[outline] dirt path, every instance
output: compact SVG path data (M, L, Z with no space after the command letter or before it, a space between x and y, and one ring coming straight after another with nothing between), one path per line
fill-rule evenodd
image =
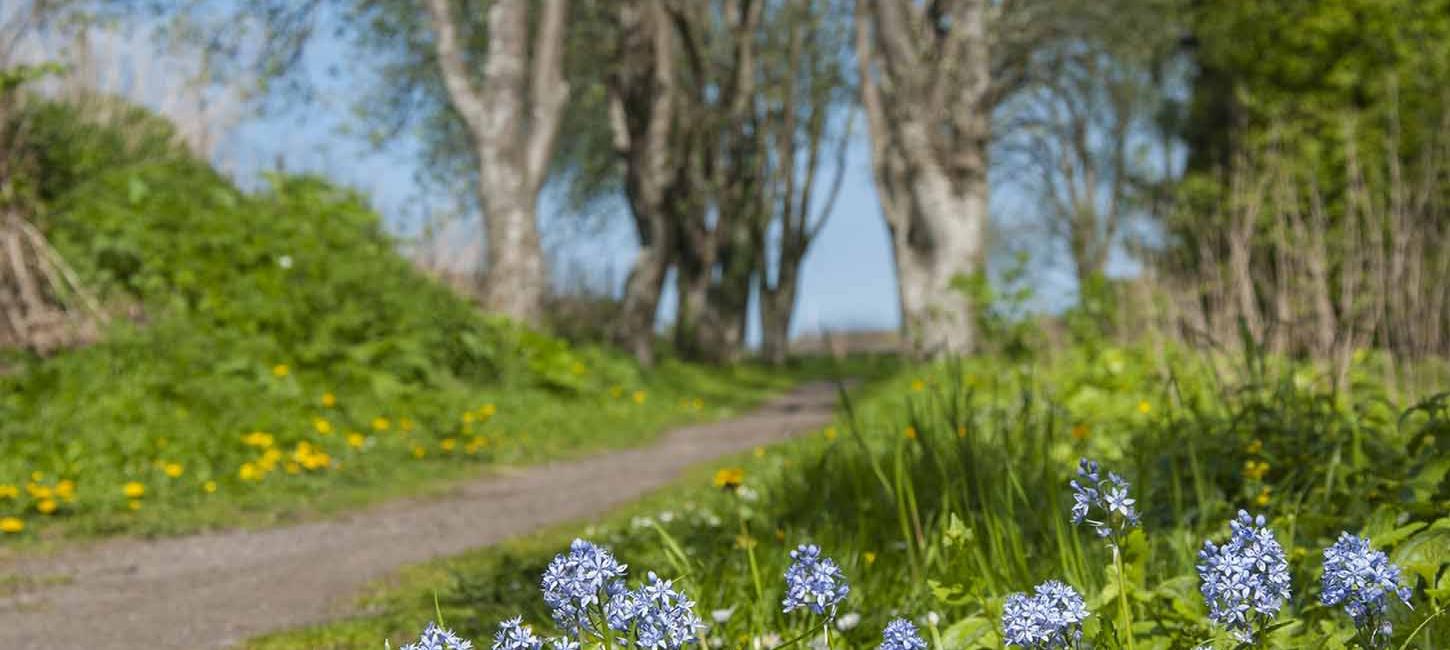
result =
M360 587L402 566L486 545L552 524L598 515L668 483L693 464L775 441L827 424L835 403L835 389L826 383L804 386L745 416L723 422L674 430L651 446L523 469L465 484L445 498L394 502L336 519L258 531L233 531L154 541L116 540L43 558L23 558L0 565L0 574L34 578L33 583L55 585L24 588L0 598L0 647L9 650L197 650L226 647L255 636L347 614Z

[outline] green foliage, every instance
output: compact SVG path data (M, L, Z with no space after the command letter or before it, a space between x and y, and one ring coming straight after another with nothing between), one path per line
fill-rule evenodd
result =
M273 176L262 191L246 192L174 147L171 126L138 108L112 111L111 123L55 103L31 109L47 207L36 220L57 250L118 315L101 343L48 358L7 353L7 372L0 376L0 516L21 518L31 531L57 521L55 533L176 532L244 520L265 520L312 502L325 509L417 488L488 462L528 462L601 446L636 442L673 423L718 416L784 385L790 378L746 368L707 371L670 362L648 374L622 356L600 348L579 348L506 320L485 315L403 259L362 197L313 177ZM145 488L141 497L123 493L130 481Z
M1223 387L1212 370L1220 362L1180 350L1074 349L1053 363L1030 366L991 357L910 369L853 399L840 426L742 461L744 480L736 491L711 489L706 474L598 527L556 532L415 569L399 588L369 600L369 617L261 640L252 647L277 650L409 638L428 617L437 588L448 619L474 638L487 638L497 621L518 613L540 625L548 619L537 592L537 574L573 535L610 545L633 570L664 570L699 601L699 611L734 610L707 633L726 647L749 647L772 632L786 639L806 629L806 621L779 614L780 575L795 544L812 541L841 563L853 586L842 612L860 612L861 625L831 633L834 648L875 648L884 622L899 615L916 621L934 648L999 648L1002 599L1048 578L1063 579L1084 593L1091 613L1084 631L1095 648L1123 648L1115 626L1119 583L1111 552L1089 531L1071 526L1069 480L1078 457L1092 457L1131 480L1145 523L1124 540L1122 570L1137 648L1235 647L1208 624L1193 564L1204 539L1222 540L1236 508L1265 513L1291 558L1294 597L1265 646L1275 648L1347 648L1354 631L1345 613L1318 604L1320 551L1343 530L1367 536L1405 569L1405 580L1415 588L1413 608L1393 608L1394 647L1433 649L1450 631L1440 612L1450 600L1450 483L1440 468L1447 404L1443 395L1402 412L1366 383L1353 401L1325 391L1311 368L1285 366L1272 382L1257 378Z

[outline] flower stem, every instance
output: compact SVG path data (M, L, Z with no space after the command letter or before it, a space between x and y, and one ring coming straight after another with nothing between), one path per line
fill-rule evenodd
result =
M1127 650L1134 650L1134 638L1132 628L1132 619L1126 596L1127 587L1120 549L1115 540L1112 545L1113 557L1118 583L1118 596L1120 612L1123 620L1123 626L1127 641Z

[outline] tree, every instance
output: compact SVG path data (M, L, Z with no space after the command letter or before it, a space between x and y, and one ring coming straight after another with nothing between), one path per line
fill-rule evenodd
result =
M847 95L851 90L846 77L848 34L830 5L795 0L784 4L766 23L782 36L761 56L765 85L759 132L769 163L765 218L755 221L754 246L761 251L756 277L760 307L763 356L772 363L784 363L788 352L789 333L797 300L800 267L811 244L828 219L844 177L846 146L852 134L852 120L841 115L854 108ZM833 156L834 176L822 193L816 182L828 156Z
M677 113L678 89L676 81L674 28L662 0L625 0L617 5L615 71L609 78L609 108L616 152L623 163L625 193L631 210L640 247L626 282L619 320L615 325L615 340L646 366L653 362L654 323L663 286L674 252L676 209L686 201L679 193L687 179L679 165Z
M548 172L568 87L563 75L563 46L567 0L545 0L535 34L530 38L528 3L524 0L494 0L487 13L488 45L480 85L475 85L460 37L458 22L450 0L427 0L427 9L431 17L437 61L453 107L466 125L476 148L479 170L477 187L485 220L486 268L483 298L486 307L525 322L536 321L549 288L548 273L539 238L536 218L538 195Z
M919 4L911 0L856 0L856 44L861 101L868 120L875 184L892 242L900 299L904 348L916 356L934 356L968 351L972 344L972 322L967 295L953 284L981 271L988 217L988 145L991 135L990 116L1001 91L994 85L988 26L990 8L987 0L959 0Z

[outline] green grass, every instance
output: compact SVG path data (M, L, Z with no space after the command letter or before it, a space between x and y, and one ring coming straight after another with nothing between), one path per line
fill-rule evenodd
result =
M572 536L583 535L613 548L637 580L648 569L678 579L708 621L713 610L734 608L729 620L710 629L709 637L725 647L753 647L754 640L774 634L787 639L820 623L778 613L787 550L810 540L842 564L854 587L842 611L861 613L861 625L832 635L833 648L875 648L885 621L900 614L916 621L935 648L1000 648L999 619L1004 597L1055 577L1082 591L1092 612L1084 631L1095 648L1125 648L1113 555L1091 532L1070 526L1068 481L1078 457L1089 456L1129 478L1144 514L1144 528L1125 540L1123 574L1136 648L1234 647L1208 620L1194 571L1195 555L1205 539L1224 540L1228 520L1239 507L1263 514L1290 556L1295 593L1264 645L1277 648L1351 648L1355 633L1346 614L1318 604L1320 551L1343 530L1365 535L1404 568L1415 608L1394 607L1394 646L1428 650L1450 634L1450 621L1440 613L1450 602L1450 439L1450 399L1401 404L1376 388L1373 367L1359 368L1354 395L1333 394L1321 378L1290 365L1265 373L1242 367L1231 382L1198 357L1177 350L1075 349L1052 361L1022 364L983 359L907 370L853 400L850 417L832 430L740 460L753 501L710 487L708 471L597 524L566 527L408 570L364 596L356 618L257 640L248 647L262 649L372 647L385 638L404 643L434 616L435 593L447 624L485 643L499 619L520 614L544 633L551 629L536 584L541 570ZM757 594L747 547L752 548L762 584Z
M615 350L577 345L490 315L414 268L362 197L313 177L273 176L261 190L245 191L174 145L172 126L141 109L118 110L104 120L63 104L37 101L27 105L31 147L42 172L33 181L35 222L113 316L99 343L45 357L13 351L0 356L0 544L30 546L115 534L164 535L230 525L263 525L361 505L394 495L431 491L499 465L522 464L644 442L670 426L731 415L800 379L822 373L819 364L782 371L750 366L712 370L668 360L647 370Z

